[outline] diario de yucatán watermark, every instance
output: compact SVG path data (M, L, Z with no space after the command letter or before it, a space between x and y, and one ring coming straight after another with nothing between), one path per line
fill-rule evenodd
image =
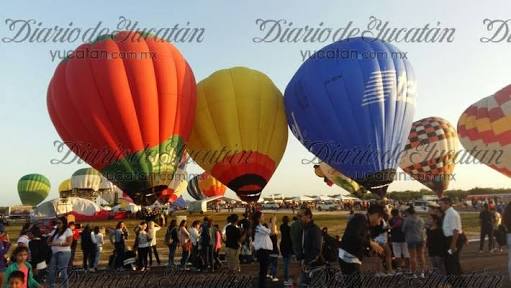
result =
M158 39L173 43L187 44L188 43L204 43L206 35L206 27L194 26L191 21L169 24L162 27L151 27L143 26L139 21L122 16L120 16L115 24L109 25L103 21L99 21L93 25L82 26L78 23L72 21L65 23L48 24L33 18L22 19L8 18L4 20L8 33L0 38L0 43L7 44L9 43L14 44L24 43L37 44L64 44L74 43L78 44L87 43L92 43L97 39L106 35L111 35L121 31L129 31L138 32L138 34L132 33L122 40L136 41L143 35L151 35ZM50 51L51 60L69 58L72 54L73 50L63 50L55 49Z
M322 22L315 24L300 24L287 19L268 19L258 18L255 22L257 30L260 34L252 38L253 43L289 43L293 44L298 43L304 44L309 43L331 43L349 38L358 37L367 38L369 42L372 39L377 39L385 41L389 43L452 43L455 39L456 28L452 27L443 26L441 22L427 23L409 27L403 27L395 26L389 21L371 16L365 27L356 27L353 20L342 26L332 26ZM318 54L310 50L300 50L303 62L309 57ZM345 51L341 54L348 55L354 53ZM352 54L349 58L353 58Z

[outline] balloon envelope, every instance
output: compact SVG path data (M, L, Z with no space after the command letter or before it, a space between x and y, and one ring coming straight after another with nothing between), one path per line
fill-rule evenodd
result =
M285 102L288 121L292 132L308 150L335 169L373 192L383 196L394 177L399 159L399 154L404 147L412 124L415 107L415 79L412 67L407 59L401 59L399 49L382 41L366 37L348 39L331 44L318 51L302 64L287 86L285 92Z
M73 189L85 189L89 190L98 191L102 182L103 177L98 171L92 168L83 168L76 171L72 174L71 180L71 184Z
M201 200L210 197L219 196L223 196L226 190L226 186L212 176L205 172L204 174L198 175L191 179L187 190L190 195L196 200Z
M167 188L172 179L193 123L196 101L194 76L188 64L181 54L172 44L149 35L123 31L112 35L101 37L94 42L81 45L66 59L59 64L49 84L47 102L48 110L52 121L58 133L72 151L133 198L136 203L153 204L160 191Z
M511 84L492 95L484 98L473 104L466 109L460 117L458 121L458 133L461 143L467 152L476 159L507 176L511 178L511 91Z
M59 184L59 193L63 192L67 192L72 190L72 185L71 180L70 178L63 181Z
M360 187L358 183L348 177L347 177L324 162L322 162L319 164L314 166L315 173L318 177L322 177L327 185L331 186L335 184L340 187L351 193L359 193Z
M29 174L24 176L19 179L17 187L19 196L21 201L23 205L35 206L42 202L48 195L51 187L49 179L44 176L40 174Z
M457 134L455 129L447 120L437 117L429 117L417 121L413 123L408 140L400 160L400 167L409 175L435 192L440 197L447 188L452 177L455 165L454 161L457 153Z
M258 71L242 67L236 67L231 69L219 70L200 82L197 89L198 101L195 122L187 148L191 157L207 172L234 191L243 201L257 201L281 160L287 143L287 127L282 94L269 78L264 74Z

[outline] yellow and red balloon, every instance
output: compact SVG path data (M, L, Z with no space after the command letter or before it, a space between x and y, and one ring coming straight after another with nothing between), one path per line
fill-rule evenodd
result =
M281 160L287 144L288 130L283 98L282 94L268 76L258 71L242 67L237 67L228 69L219 70L200 82L197 89L197 106L195 122L188 144L189 154L203 169L235 192L243 201L257 201Z

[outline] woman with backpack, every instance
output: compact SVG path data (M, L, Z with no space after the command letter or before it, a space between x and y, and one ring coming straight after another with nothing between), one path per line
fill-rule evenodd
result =
M168 247L169 251L168 264L168 269L173 269L175 266L174 257L175 259L175 254L179 241L177 223L175 219L172 219L167 229L167 231L165 235L165 242Z

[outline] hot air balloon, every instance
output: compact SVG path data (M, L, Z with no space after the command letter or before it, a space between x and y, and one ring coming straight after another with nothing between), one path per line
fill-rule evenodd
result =
M49 179L42 175L38 174L29 174L24 176L19 179L17 188L20 199L23 205L35 206L42 202L48 195L51 187Z
M454 161L457 153L457 134L455 129L447 120L437 117L429 117L417 121L413 123L407 143L401 157L400 167L409 175L435 192L440 198L447 188L452 177L455 165Z
M287 127L282 94L269 78L264 74L258 71L242 67L236 67L215 72L198 84L197 95L198 100L195 122L187 147L190 155L203 169L235 192L243 200L248 202L257 200L276 169L283 155L287 142Z
M69 177L69 179L63 180L59 185L59 193L67 192L72 191L72 187L71 180Z
M160 191L166 189L171 181L184 149L184 145L193 124L196 103L194 75L188 64L179 51L170 43L147 34L125 31L99 38L94 42L81 45L66 59L59 64L49 84L47 102L48 110L52 121L58 133L72 151L133 198L136 203L150 205L156 200Z
M357 194L361 193L360 185L353 180L347 177L324 162L319 163L321 164L314 165L315 173L318 177L324 178L325 183L329 186L335 184L340 187L351 193Z
M86 190L99 191L102 180L102 175L96 170L92 168L83 168L76 171L72 174L71 180L71 184L73 189L82 190Z
M285 103L288 121L291 130L301 143L318 158L371 191L383 197L389 185L393 180L401 152L405 145L413 119L415 103L415 79L412 67L407 59L401 59L399 49L380 40L365 37L345 39L327 46L318 51L302 64L287 86L285 92Z
M187 189L188 193L196 200L201 200L210 197L219 196L223 196L226 190L226 186L212 176L207 173L202 173L204 174L198 175L191 179Z
M463 146L474 158L507 176L511 178L511 136L511 110L510 106L511 102L511 84L492 95L484 98L473 104L466 109L460 117L458 121L458 135Z
M161 203L175 202L178 197L187 189L188 181L188 174L186 170L186 165L189 158L188 153L184 153L171 182L168 187L168 188L162 191L158 200Z

